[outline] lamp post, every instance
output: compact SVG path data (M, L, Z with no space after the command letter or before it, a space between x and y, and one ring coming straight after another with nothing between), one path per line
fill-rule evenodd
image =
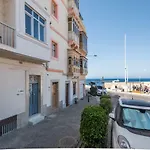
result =
M97 55L95 54L93 55L87 55L87 57L97 57Z

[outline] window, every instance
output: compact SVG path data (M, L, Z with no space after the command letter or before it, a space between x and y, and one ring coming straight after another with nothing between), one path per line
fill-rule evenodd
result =
M81 58L80 60L80 65L81 69L83 67L83 63Z
M31 17L26 14L25 15L25 22L26 26L25 24L26 28L26 33L30 35L32 34L31 29Z
M79 9L79 0L74 0L75 3L77 8Z
M55 18L59 17L57 15L57 4L52 0L52 14Z
M87 37L82 31L80 34L80 42L82 42L82 48L87 51Z
M87 69L87 60L84 60L84 68Z
M74 82L73 85L73 95L76 95L76 82Z
M76 35L79 36L79 28L77 24L73 18L73 30Z
M72 31L72 22L69 22L68 25L68 31Z
M68 31L73 31L78 37L79 35L79 27L74 19L68 19Z
M74 65L76 65L76 58L74 56Z
M44 42L45 42L45 24L46 20L35 11L29 7L30 6L25 5L25 32L30 35L36 39L41 41Z
M145 130L149 130L150 132L150 110L141 109L135 108L137 109L127 108L123 108L123 116L122 114L123 124L124 126L129 127L135 129Z
M56 58L58 57L57 53L57 49L58 47L57 43L53 42L52 43L52 56Z
M72 63L72 58L70 57L67 59L69 60L68 64L71 65Z

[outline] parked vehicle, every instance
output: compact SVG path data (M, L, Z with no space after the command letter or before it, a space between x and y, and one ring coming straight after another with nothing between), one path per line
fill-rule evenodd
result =
M97 86L97 95L100 96L104 94L107 94L107 92L106 88L104 88L101 86Z
M119 99L116 107L113 112L109 114L110 119L109 122L109 129L111 129L110 135L107 137L110 137L111 141L111 146L114 148L122 148L145 149L149 149L150 147L150 103L145 101L139 100Z

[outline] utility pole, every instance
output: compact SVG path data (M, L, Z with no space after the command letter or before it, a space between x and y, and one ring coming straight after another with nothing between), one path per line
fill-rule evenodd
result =
M127 85L127 71L126 58L126 35L125 33L125 37L124 41L125 39L124 44L124 57L125 61L124 59L125 63L124 66L125 64L125 82Z

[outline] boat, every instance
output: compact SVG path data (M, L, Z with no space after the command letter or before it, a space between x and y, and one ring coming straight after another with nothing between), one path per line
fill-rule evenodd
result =
M112 83L114 83L119 82L118 78L117 80L113 80Z

